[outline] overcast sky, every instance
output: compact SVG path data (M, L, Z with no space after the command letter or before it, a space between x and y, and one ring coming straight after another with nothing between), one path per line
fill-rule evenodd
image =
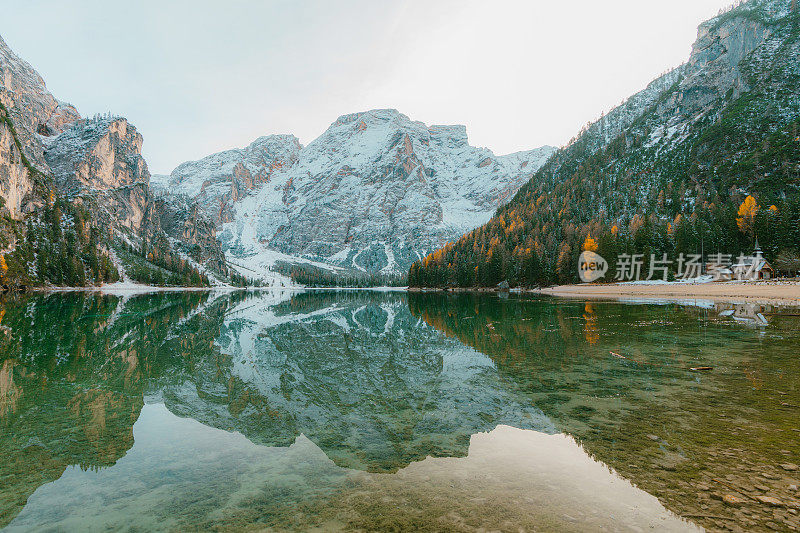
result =
M563 145L584 125L640 89L660 73L687 60L698 24L729 4L731 0L405 0L323 0L315 1L267 0L181 1L159 0L0 0L0 36L39 71L56 97L74 104L83 115L109 111L128 117L144 136L144 154L153 173L168 173L181 162L232 147L244 146L265 133L293 133L306 145L340 115L375 108L393 108L427 124L466 124L471 143L503 154L547 144Z

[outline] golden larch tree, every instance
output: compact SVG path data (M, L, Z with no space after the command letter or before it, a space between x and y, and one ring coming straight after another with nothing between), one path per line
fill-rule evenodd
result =
M586 251L596 252L598 249L598 245L595 239L594 240L590 234L588 234L584 242L583 246L583 250Z
M736 221L738 227L741 232L750 235L752 234L754 219L760 208L760 207L752 195L748 195L738 209Z

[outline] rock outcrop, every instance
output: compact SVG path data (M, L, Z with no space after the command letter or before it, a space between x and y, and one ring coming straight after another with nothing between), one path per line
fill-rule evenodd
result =
M18 219L43 203L34 193L35 171L44 172L48 170L43 154L42 138L59 133L81 117L72 105L58 101L47 89L44 81L30 65L18 57L0 37L0 197L11 218Z
M125 118L98 118L79 121L60 135L46 139L44 157L54 177L57 188L68 198L81 198L97 207L98 212L93 213L106 225L132 236L141 235L146 210L149 200L149 171L141 153L143 138Z

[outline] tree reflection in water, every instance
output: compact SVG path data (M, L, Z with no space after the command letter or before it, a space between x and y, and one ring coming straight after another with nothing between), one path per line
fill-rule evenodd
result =
M121 510L160 505L179 527L211 527L224 506L234 528L259 519L258 509L270 515L275 526L304 527L330 520L329 526L377 527L404 520L425 508L420 524L439 524L449 497L459 500L460 517L448 517L448 527L484 516L487 528L502 514L532 526L564 519L560 505L575 498L591 501L565 481L548 481L564 497L551 497L552 513L533 513L509 475L479 471L474 440L495 443L487 470L502 471L504 442L494 430L498 425L536 431L526 438L537 451L560 432L573 436L584 450L655 496L678 514L714 516L723 508L718 499L733 486L754 496L756 483L789 504L791 473L779 467L799 454L795 411L785 405L798 405L797 318L773 313L763 329L744 328L713 311L678 305L644 305L496 296L346 292L209 294L188 292L124 298L77 293L4 299L0 352L0 444L6 455L0 462L0 526L12 522L37 488L53 503L59 494L80 493L69 484L93 475L90 487L102 487L102 478L119 483L126 468L141 471L141 485L113 498ZM230 450L202 452L231 469L227 474L207 463L179 461L180 451L161 444L158 458L142 435L158 442L157 428L184 427L175 416L203 423L199 435L213 443L229 437L203 432L234 431L246 438ZM137 491L192 479L206 483L195 505L168 499L134 497ZM448 488L460 474L474 487L477 478L516 505L474 501ZM792 521L790 508L770 509L747 503L735 518L744 525L759 527L770 521ZM264 485L273 450L293 450L300 446L305 452L280 468L279 482ZM383 494L398 511L367 512L361 505L371 492ZM247 487L232 511L220 499L225 492L216 479ZM435 472L442 484L440 500L415 485ZM548 495L533 473L525 489L541 508ZM146 404L163 404L162 426L145 423ZM41 517L33 500L19 520L32 525ZM174 446L189 446L187 436L176 430ZM66 499L59 511L66 527L71 509ZM575 517L581 524L600 523L588 513ZM181 473L174 480L158 475L159 468ZM534 471L539 457L531 448L527 463ZM702 375L686 369L702 365L715 369ZM260 466L235 466L253 455ZM704 526L719 527L714 518L698 518ZM625 493L622 504L638 501L635 493ZM648 518L663 515L656 504ZM609 356L613 350L628 359Z

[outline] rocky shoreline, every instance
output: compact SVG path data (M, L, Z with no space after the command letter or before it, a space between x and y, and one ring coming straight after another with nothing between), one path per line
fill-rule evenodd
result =
M704 283L669 283L654 285L620 284L602 284L560 285L541 288L463 288L459 287L431 288L409 287L408 292L498 293L538 294L561 297L587 299L602 299L623 300L631 298L681 300L701 299L716 302L727 302L736 301L765 304L800 304L800 282L791 280L776 280L774 281Z

